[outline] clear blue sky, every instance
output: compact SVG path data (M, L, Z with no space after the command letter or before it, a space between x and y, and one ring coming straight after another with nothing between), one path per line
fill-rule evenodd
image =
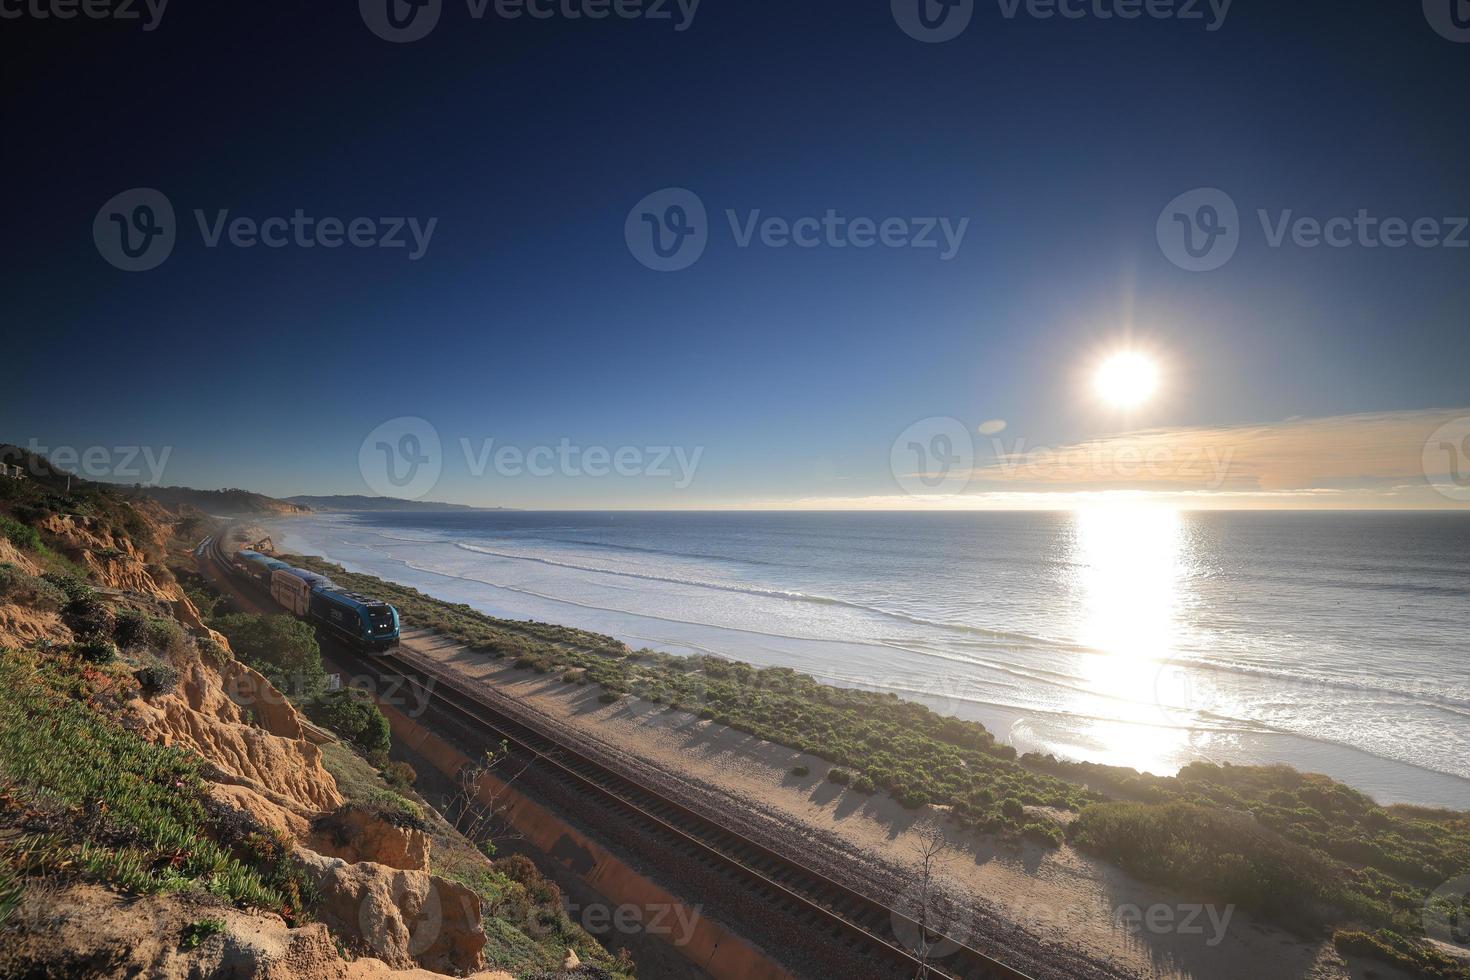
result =
M995 2L979 4L968 32L944 44L920 44L897 29L887 1L704 0L688 31L649 21L472 20L462 1L449 0L436 31L416 44L389 44L371 35L353 7L169 9L155 31L110 23L14 21L5 31L30 43L28 59L7 65L6 353L0 441L172 448L164 482L285 493L369 492L357 467L362 438L395 415L430 419L445 441L439 499L520 506L675 506L895 494L889 448L907 425L929 416L1008 421L1005 437L1058 446L1139 426L1218 427L1466 405L1470 249L1269 248L1254 211L1437 218L1470 214L1464 96L1470 49L1434 34L1417 4L1236 3L1219 31L1177 21L1004 18ZM237 214L438 218L426 255L411 263L402 250L203 247L192 209ZM683 491L660 479L473 478L458 445L703 446L697 480ZM951 262L926 249L738 248L724 211L742 214L970 219L963 247ZM1161 254L1154 223L1170 198L1196 187L1221 187L1240 206L1244 235L1235 258L1217 272L1186 273ZM139 185L163 190L179 214L179 244L158 269L127 274L102 261L92 237L93 216L110 196ZM668 186L692 189L710 210L710 247L690 269L662 274L639 265L624 242L624 220L639 198ZM1080 397L1089 365L1133 336L1166 366L1165 396L1126 419Z

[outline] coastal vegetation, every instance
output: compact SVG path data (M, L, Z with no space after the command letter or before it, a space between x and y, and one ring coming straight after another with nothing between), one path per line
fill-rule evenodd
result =
M239 905L278 911L288 922L305 921L312 898L308 884L288 862L285 842L263 829L229 817L209 802L201 773L204 760L183 750L156 745L122 728L104 709L129 696L135 683L125 664L98 668L69 650L9 651L0 654L0 822L12 829L4 848L5 863L27 875L68 869L139 895L193 889Z
M310 557L290 556L289 561L396 604L406 626L436 630L492 657L543 673L576 671L614 696L635 694L832 762L826 779L860 793L885 791L904 806L939 805L955 823L996 836L1057 847L1064 839L1143 878L1200 898L1234 904L1305 935L1335 933L1339 947L1438 980L1470 980L1470 968L1425 944L1422 912L1436 887L1470 871L1470 813L1403 806L1382 806L1342 783L1282 766L1248 767L1194 763L1172 778L1030 754L1021 758L978 723L949 718L893 696L826 685L788 668L763 668L710 656L679 657L629 648L609 637L549 624L503 620ZM1076 812L1067 829L1041 815L1050 810Z

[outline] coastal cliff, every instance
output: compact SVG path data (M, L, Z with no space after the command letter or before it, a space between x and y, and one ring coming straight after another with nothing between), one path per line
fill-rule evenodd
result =
M201 527L198 513L102 488L4 478L0 488L0 975L315 978L474 976L489 980L511 974L486 970L486 899L529 918L544 914L514 881L401 784L392 793L371 764L341 743L328 743L266 675L241 661L179 581L193 565L188 541ZM565 943L591 941L572 927L548 939L520 934L523 921L496 921L497 943L513 942L517 953L494 948L495 961L552 970L577 961ZM341 787L331 768L354 772L352 788Z

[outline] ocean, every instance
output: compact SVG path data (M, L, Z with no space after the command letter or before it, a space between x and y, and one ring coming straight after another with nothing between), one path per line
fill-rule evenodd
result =
M1191 761L1286 764L1333 776L1386 802L1470 807L1470 514L1190 512L1123 506L1071 513L814 513L458 512L311 515L272 523L278 548L308 553L500 616L561 623L607 633L636 646L678 653L707 652L764 665L788 665L833 683L894 692L943 712L979 721L1016 747L1169 775Z

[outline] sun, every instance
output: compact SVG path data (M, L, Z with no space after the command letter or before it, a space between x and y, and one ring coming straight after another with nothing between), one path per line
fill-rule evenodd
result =
M1127 351L1114 354L1102 363L1095 376L1094 385L1099 396L1109 404L1122 408L1131 408L1142 404L1152 397L1159 385L1159 371L1157 363L1151 357L1135 352Z

